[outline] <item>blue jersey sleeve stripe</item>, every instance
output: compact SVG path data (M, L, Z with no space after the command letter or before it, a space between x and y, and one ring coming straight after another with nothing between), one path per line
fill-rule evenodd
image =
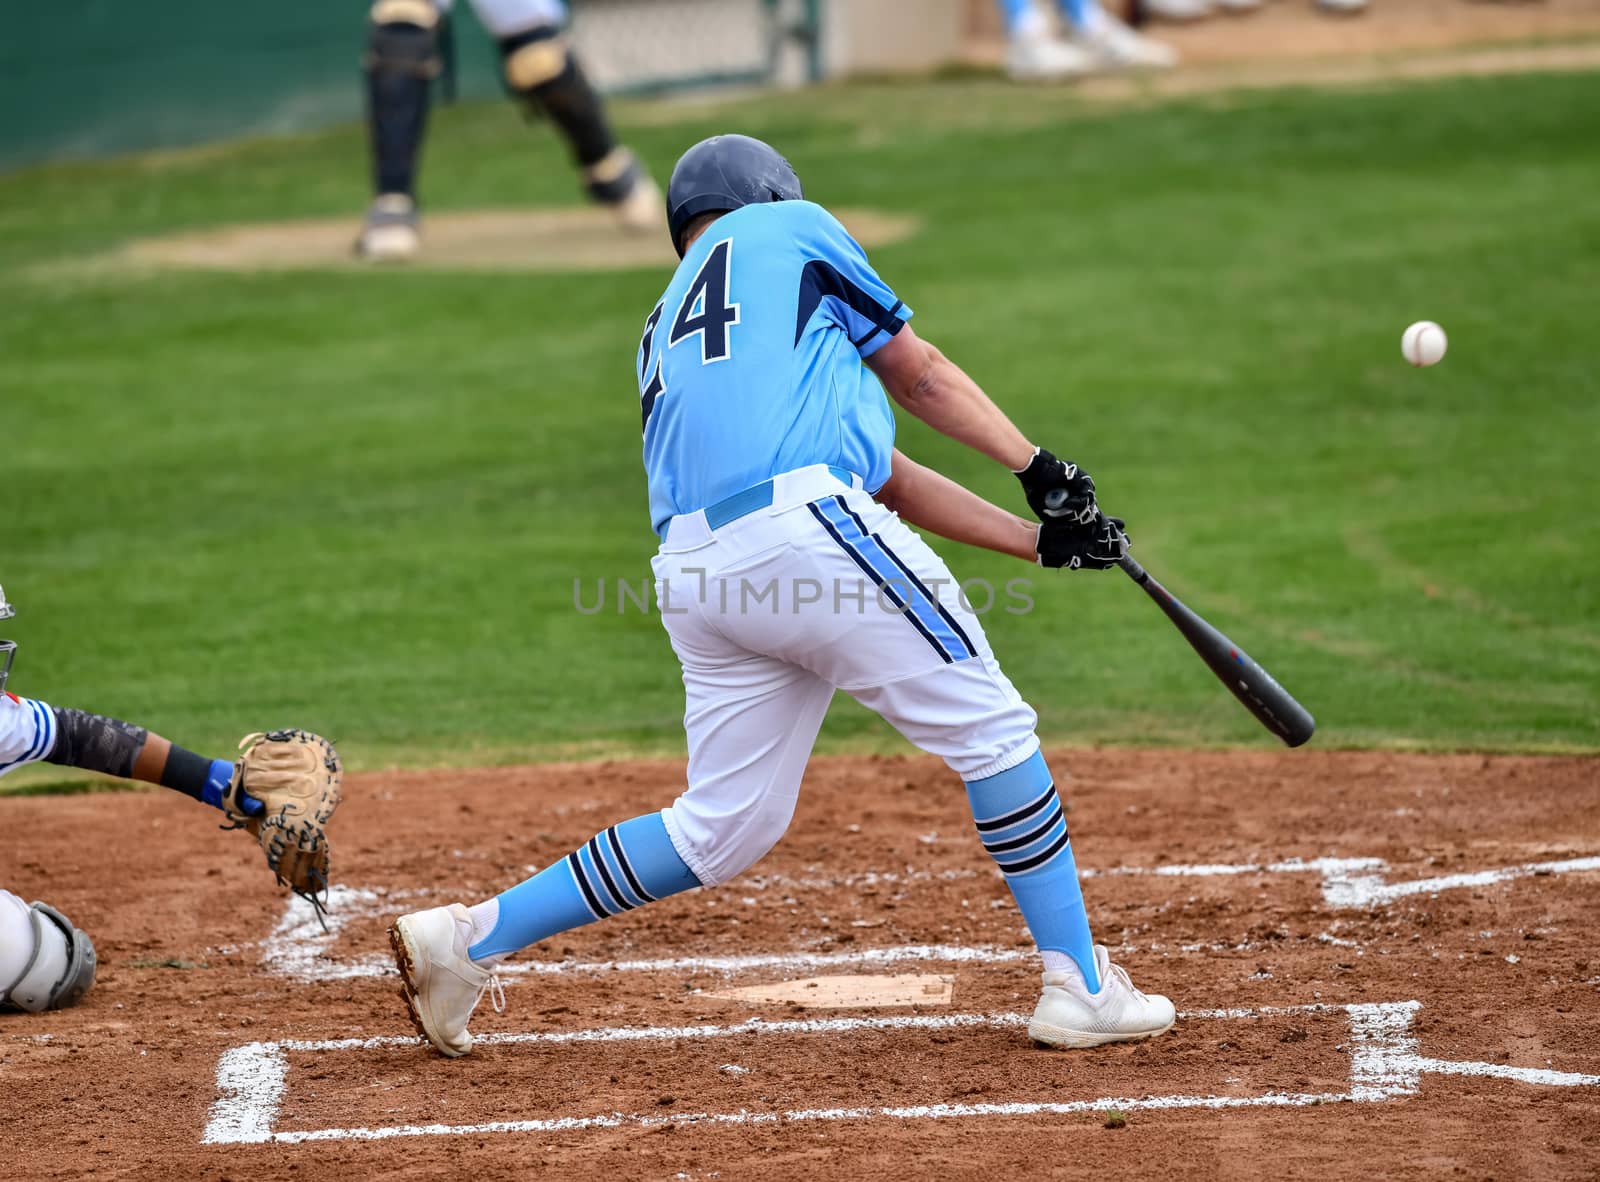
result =
M905 307L903 301L897 301L894 307L889 314L893 319L889 325L885 326L874 324L860 337L852 339L852 345L865 356L880 348L903 328L906 321L898 316L899 310ZM880 335L884 339L875 341Z
M825 298L834 299L870 324L873 328L859 341L852 342L859 345L881 331L894 335L905 323L898 313L905 305L897 299L892 308L887 308L869 293L844 275L833 265L822 260L812 260L802 269L798 301L794 342L797 346L816 310Z

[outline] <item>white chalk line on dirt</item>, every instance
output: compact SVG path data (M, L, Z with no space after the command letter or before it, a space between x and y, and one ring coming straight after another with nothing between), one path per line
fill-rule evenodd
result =
M1344 1012L1349 1018L1353 1049L1349 1092L1317 1093L1273 1092L1251 1097L1204 1095L1109 1097L1058 1102L1028 1101L869 1107L824 1107L765 1112L745 1110L668 1115L619 1113L454 1125L437 1124L274 1131L287 1080L287 1053L363 1050L421 1044L418 1039L389 1037L252 1043L225 1051L217 1066L218 1095L201 1141L208 1144L388 1139L398 1137L565 1131L674 1124L736 1125L802 1121L939 1119L1079 1113L1111 1108L1126 1110L1223 1109L1302 1106L1343 1101L1370 1102L1415 1094L1425 1073L1472 1076L1547 1086L1598 1086L1600 1076L1497 1064L1447 1061L1420 1056L1411 1028L1418 1001L1191 1011L1179 1016L1186 1020L1233 1020L1282 1015ZM993 1013L767 1021L759 1018L735 1024L640 1028L620 1027L491 1035L477 1041L492 1045L589 1043L627 1041L675 1041L761 1035L826 1035L878 1031L1024 1027L1028 1019L1022 1014Z
M1406 897L1512 881L1516 879L1600 870L1600 855L1458 873L1399 883L1385 881L1386 862L1376 858L1294 858L1273 862L1181 864L1082 871L1083 876L1213 877L1254 873L1317 873L1325 902L1335 908L1371 908ZM309 907L290 895L278 924L262 944L262 963L270 972L300 980L338 980L386 976L393 972L391 960L381 954L344 959L334 956L341 930L351 921L399 912L389 902L431 897L430 891L384 891L335 885L330 891L326 932ZM596 961L519 962L501 967L503 975L627 972L700 972L731 973L767 969L799 969L920 962L1005 964L1033 957L1033 949L921 944L826 953L792 953ZM956 875L915 871L904 874L870 872L834 880L767 876L745 886L750 889L815 889ZM1184 945L1180 951L1227 950L1225 945Z

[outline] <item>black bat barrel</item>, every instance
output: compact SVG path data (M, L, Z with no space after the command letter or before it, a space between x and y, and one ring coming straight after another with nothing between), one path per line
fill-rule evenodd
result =
M1175 597L1130 556L1125 555L1118 564L1161 608L1217 677L1258 720L1291 748L1300 746L1312 738L1316 720L1269 673L1225 635Z

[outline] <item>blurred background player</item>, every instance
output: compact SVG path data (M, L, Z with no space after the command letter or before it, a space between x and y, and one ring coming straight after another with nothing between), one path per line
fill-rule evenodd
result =
M133 724L72 709L59 708L5 691L16 647L13 641L0 640L0 776L24 764L41 761L169 787L220 810L234 772L234 761L203 757ZM34 1012L74 1005L93 984L97 961L92 941L60 912L42 902L29 903L0 888L0 1010L17 1009ZM0 621L16 615L0 587ZM261 803L243 794L241 802L247 813L260 814Z
M614 211L623 228L647 231L660 227L664 216L660 191L634 153L615 141L600 99L562 33L567 13L563 0L471 0L475 14L500 45L505 86L536 115L548 115L568 142L590 198ZM431 82L441 72L441 32L454 0L376 0L370 10L368 47L364 59L375 194L356 243L357 254L376 260L404 260L419 250L416 175L430 101Z
M1103 8L1097 0L1058 0L1063 35L1053 33L1048 18L1034 0L999 0L1008 35L1007 71L1016 80L1062 79L1127 68L1169 68L1178 62L1176 51L1164 44L1143 36ZM1165 0L1172 5L1190 4L1199 8L1203 0Z

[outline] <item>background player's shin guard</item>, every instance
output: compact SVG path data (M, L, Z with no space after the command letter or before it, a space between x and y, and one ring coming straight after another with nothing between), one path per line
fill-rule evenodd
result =
M1091 993L1100 988L1091 935L1061 801L1041 752L1036 752L1026 762L996 775L967 782L969 800L982 843L999 866L1040 951L1065 954L1078 967Z
M371 24L368 47L363 62L367 81L369 138L372 148L375 194L414 194L417 157L420 151L429 106L431 81L440 72L441 60L438 51L440 13L431 0L376 0L370 12Z
M561 860L500 895L490 904L472 908L476 933L484 920L482 909L488 905L493 914L493 927L471 944L467 955L476 962L504 956L557 934L702 885L674 849L660 813L652 813L610 827Z
M584 174L586 187L595 201L613 205L625 200L640 177L640 167L631 152L617 144L605 116L602 102L557 26L545 25L501 39L506 84L534 113L547 115L559 126Z

